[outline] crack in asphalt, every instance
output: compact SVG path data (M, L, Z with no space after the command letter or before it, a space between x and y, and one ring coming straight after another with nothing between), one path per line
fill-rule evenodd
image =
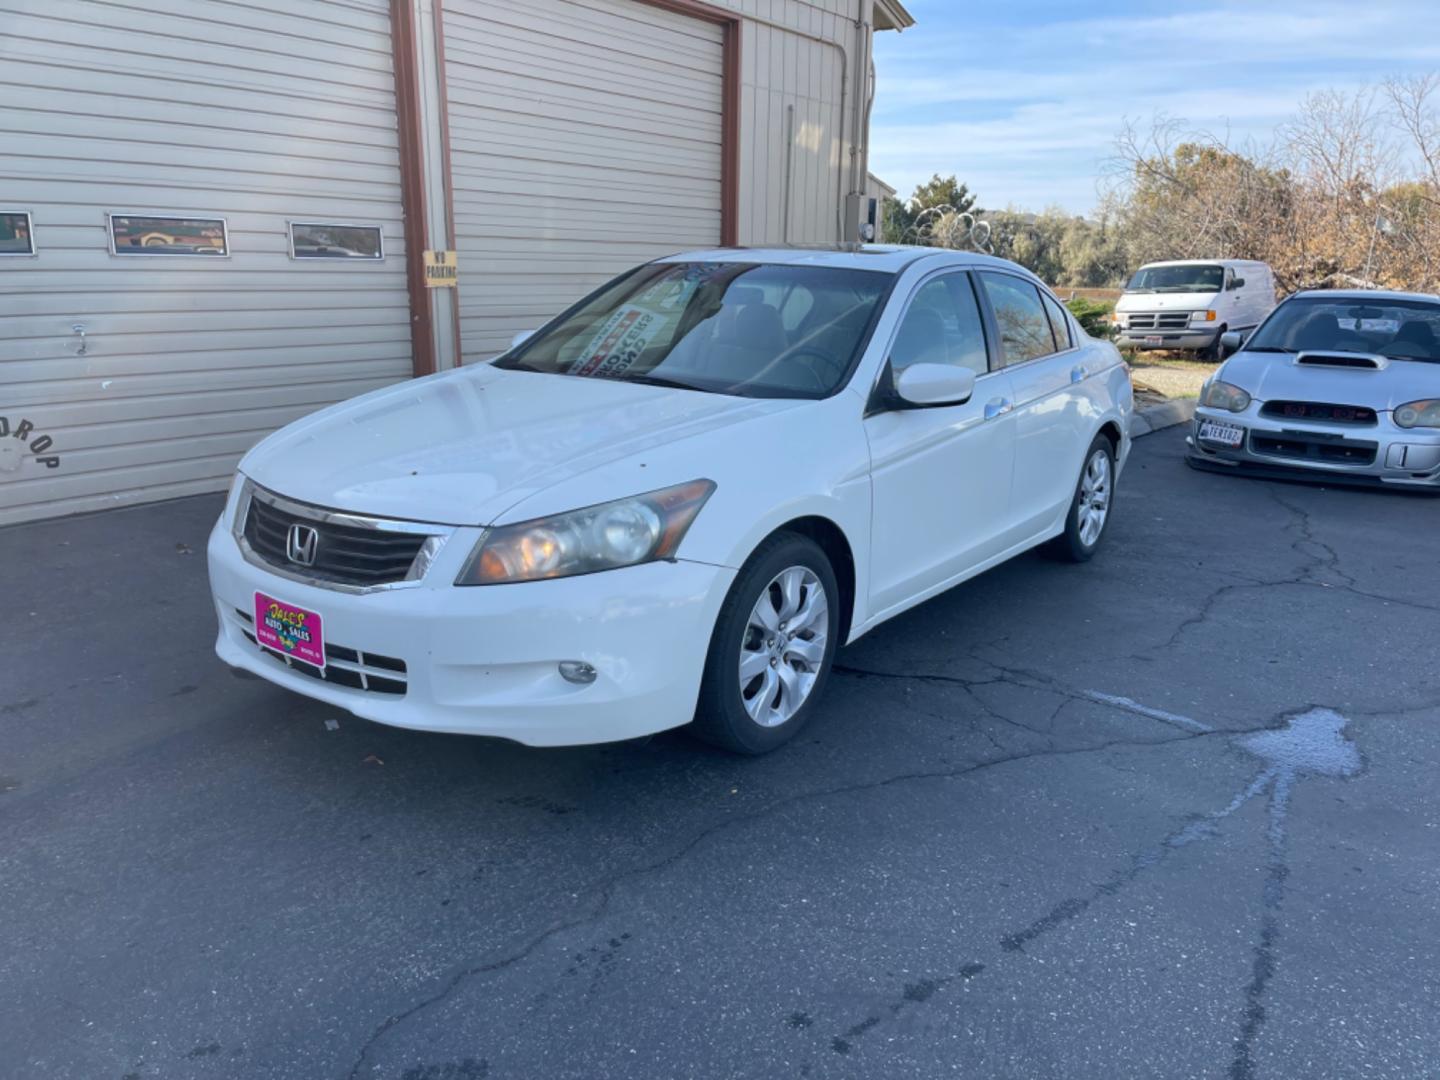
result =
M1099 753L1120 748L1152 748L1190 742L1216 735L1234 735L1234 731L1194 732L1160 739L1116 739L1081 747L1039 749L986 759L953 768L913 771L874 780L799 793L707 827L668 855L639 867L628 868L577 891L590 897L590 909L581 915L552 924L509 953L485 963L469 966L452 973L436 992L382 1022L359 1048L354 1062L346 1075L351 1080L360 1077L373 1050L383 1038L398 1026L446 1000L464 984L477 977L507 969L525 960L548 942L565 933L597 922L607 914L617 886L658 873L677 865L713 836L762 820L799 804L846 795L857 794L915 782L962 779L1000 766L1038 759Z
M1217 826L1265 791L1270 790L1266 833L1270 852L1262 896L1263 910L1259 937L1253 947L1252 978L1246 988L1240 1033L1236 1039L1228 1080L1254 1080L1253 1048L1267 1017L1265 994L1278 969L1277 947L1281 934L1280 913L1289 872L1287 857L1287 812L1292 789L1299 776L1350 777L1361 771L1361 758L1343 732L1349 721L1332 710L1314 706L1300 712L1283 714L1276 723L1245 731L1210 729L1196 720L1139 706L1142 714L1192 730L1191 739L1221 733L1265 764L1260 773L1222 808L1202 816L1167 835L1159 843L1132 856L1130 866L1116 872L1082 896L1067 898L1024 928L999 939L1002 954L1023 953L1029 943L1083 915L1095 902L1114 896L1181 849L1217 835ZM848 1055L857 1038L881 1022L876 1016L832 1039L832 1050ZM987 965L971 961L966 969L978 975ZM1116 699L1118 708L1136 705L1124 699ZM936 990L951 982L949 978L936 981Z
M1343 580L1343 587L1351 588L1355 587L1355 578L1339 568L1339 555L1333 546L1316 537L1310 512L1283 498L1280 489L1273 484L1268 484L1266 490L1272 500L1292 515L1292 522L1285 528L1297 530L1300 537L1291 544L1291 550L1316 564L1305 568L1302 572L1302 577L1311 578L1319 571L1327 570ZM1322 551L1324 555L1315 555L1301 549L1302 545L1309 545Z
M1282 497L1279 489L1273 483L1265 485L1270 498L1291 515L1291 521L1283 527L1299 534L1289 547L1306 562L1294 574L1279 578L1252 578L1236 572L1222 571L1227 577L1241 579L1221 586L1211 592L1202 600L1196 613L1183 620L1165 641L1131 654L1127 659L1150 660L1148 654L1177 647L1190 630L1209 621L1219 603L1236 592L1287 587L1322 589L1333 592L1344 592L1360 598L1426 612L1440 613L1440 605L1368 591L1357 586L1356 578L1340 567L1340 555L1334 546L1317 538L1310 512ZM1319 579L1325 571L1340 579L1334 582Z
M1050 730L1043 730L1003 714L991 706L974 691L977 687L1007 685L1053 693L1064 693L1049 686L1042 686L1017 680L997 666L977 657L970 658L1002 671L999 677L980 680L968 680L960 677L933 673L906 674L859 668L849 665L836 665L832 667L832 673L864 679L869 678L898 681L910 681L932 684L953 685L959 687L974 706L989 718L1041 738L1053 739L1053 723L1059 712L1069 701L1064 701L1051 715L1048 722Z

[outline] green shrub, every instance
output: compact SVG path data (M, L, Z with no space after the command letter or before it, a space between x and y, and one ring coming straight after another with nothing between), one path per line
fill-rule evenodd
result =
M1114 335L1114 328L1110 318L1115 306L1113 303L1089 299L1081 297L1076 297L1066 302L1066 306L1077 319L1087 334L1096 338L1109 339Z

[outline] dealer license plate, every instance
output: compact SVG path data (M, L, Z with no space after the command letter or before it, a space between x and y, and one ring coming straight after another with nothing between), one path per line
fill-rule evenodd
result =
M1244 438L1244 429L1233 425L1211 421L1204 421L1200 428L1199 437L1204 440L1218 443L1232 448L1240 446Z
M255 592L255 632L259 644L293 658L320 668L325 667L325 655L322 618L318 613L289 604L260 592Z
M1144 338L1144 342L1146 346L1154 347L1158 347L1163 344L1163 340L1162 336L1156 335L1149 335Z

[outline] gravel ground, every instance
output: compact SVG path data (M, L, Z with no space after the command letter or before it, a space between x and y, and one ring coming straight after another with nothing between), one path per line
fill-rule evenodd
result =
M1138 354L1130 362L1132 380L1138 388L1147 389L1166 398L1196 398L1204 381L1214 372L1218 364L1179 358L1159 358L1153 353Z

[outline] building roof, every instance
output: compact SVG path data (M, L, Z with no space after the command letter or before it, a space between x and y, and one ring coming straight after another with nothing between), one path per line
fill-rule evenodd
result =
M892 30L902 31L915 25L915 20L898 0L875 0L874 10L875 28L879 30Z
M897 195L897 189L872 173L867 173L867 179L869 186L877 188L892 198Z

